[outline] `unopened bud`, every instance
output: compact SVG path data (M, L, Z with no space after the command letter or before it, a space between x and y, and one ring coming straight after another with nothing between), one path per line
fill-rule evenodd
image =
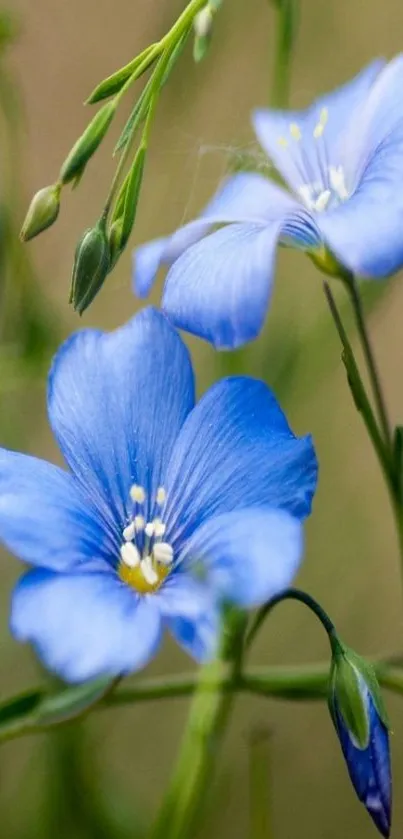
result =
M200 38L204 38L210 35L212 26L213 18L213 12L209 3L195 16L193 23L194 31L196 36Z
M391 776L389 746L388 721L378 683L373 668L362 658L335 638L329 688L329 709L341 746L351 780L359 799L363 803L378 829L384 837L389 837L391 817Z
M54 185L48 186L38 191L32 200L20 233L20 239L25 242L30 240L49 227L55 222L59 214L60 202L61 184L59 183Z
M74 145L62 166L60 174L60 178L63 184L66 184L73 180L79 175L81 176L87 163L99 146L105 136L114 116L116 109L116 103L112 101L107 103L99 110L85 130L83 134Z
M106 236L104 224L100 222L93 228L87 230L82 237L76 249L71 285L70 300L75 310L81 315L94 299L106 279L110 266L110 254L108 241Z
M110 257L110 263L109 270L112 270L118 260L122 250L122 240L123 224L121 218L112 223L108 233L108 238Z

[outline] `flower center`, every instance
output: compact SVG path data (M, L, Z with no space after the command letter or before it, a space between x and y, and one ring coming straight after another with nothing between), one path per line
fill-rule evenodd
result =
M147 501L145 489L139 485L132 485L130 495L133 505L132 516L123 531L123 542L120 549L120 561L118 571L122 580L142 594L154 592L158 589L171 570L174 557L172 545L163 540L166 527L159 514L147 521L145 514ZM164 487L159 487L152 507L161 513L166 501L166 493Z
M296 171L297 178L302 182L297 189L298 195L309 211L320 212L338 205L349 198L349 194L345 180L345 172L341 165L336 166L329 163L326 145L323 137L328 120L328 108L322 108L318 121L313 130L314 150L314 159L306 153L302 142L303 138L300 126L296 123L290 123L289 127L290 139L281 136L277 141L282 148L287 149L292 143L292 158Z

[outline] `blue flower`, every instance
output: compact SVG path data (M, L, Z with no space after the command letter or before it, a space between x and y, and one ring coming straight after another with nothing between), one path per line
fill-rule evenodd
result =
M261 110L254 113L254 124L258 138L287 187L287 191L262 175L255 173L241 173L228 178L201 216L173 234L142 246L134 255L134 289L140 297L148 295L160 264L170 265L163 297L163 308L174 324L210 341L218 348L233 348L255 338L262 328L271 296L277 243L304 249L329 274L346 270L362 276L382 278L403 266L403 109L401 93L403 82L403 55L386 65L383 61L375 61L349 83L334 92L319 99L305 111L283 111Z
M391 804L392 792L388 724L387 718L378 684L372 668L367 662L343 645L336 644L338 648L334 657L330 683L329 708L340 742L351 780L359 799L363 803L381 834L385 837L389 837L391 822Z
M302 519L309 513L318 470L310 437L295 438L274 396L262 382L243 377L220 380L195 406L193 372L189 354L178 334L162 314L150 308L110 335L90 329L76 333L62 346L54 361L49 380L48 407L51 426L70 471L22 454L0 449L0 537L8 548L33 567L18 582L12 601L11 630L18 640L32 642L45 665L70 682L102 675L126 673L143 667L158 648L163 627L167 627L182 646L198 660L214 654L222 599L246 608L258 605L289 584L299 564L302 550Z

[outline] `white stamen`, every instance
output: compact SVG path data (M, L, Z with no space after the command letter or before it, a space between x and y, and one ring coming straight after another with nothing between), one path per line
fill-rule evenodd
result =
M313 137L318 140L323 134L328 118L328 108L322 108L320 115L319 120L313 131Z
M161 506L165 503L166 499L166 491L164 487L160 486L157 491L156 498L156 503L160 506Z
M128 567L133 568L137 567L140 563L140 554L136 546L131 542L127 542L121 546L120 551L121 556L122 560Z
M145 533L147 537L151 538L154 534L154 528L155 530L154 523L155 522L147 522L144 529L145 529Z
M298 192L303 202L306 206L310 210L314 208L315 203L312 197L312 188L309 184L305 184L298 187Z
M141 485L134 484L130 490L130 496L133 501L141 504L145 502L146 494L144 489Z
M344 171L342 166L334 167L336 166L329 166L329 178L330 184L332 188L337 194L341 200L346 200L349 196L347 188L345 182L345 176Z
M326 209L327 206L331 197L331 192L328 188L321 193L313 204L313 209L317 211L317 212L321 212Z
M153 522L154 526L154 534L156 538L160 538L164 535L166 530L166 526L162 521L159 517L155 518Z
M129 542L133 540L135 536L135 526L133 522L132 522L124 528L123 533L123 537L125 541Z
M172 546L166 542L161 542L155 544L153 548L153 556L156 561L164 565L169 565L172 563L174 554Z
M298 124L296 123L291 123L289 127L290 134L293 139L298 142L302 139L302 135L301 130Z
M136 532L139 532L145 529L145 521L144 517L140 515L136 515L134 518L133 522Z
M147 583L152 586L158 583L159 579L158 575L152 566L152 561L150 556L146 556L140 563L140 567L143 575Z

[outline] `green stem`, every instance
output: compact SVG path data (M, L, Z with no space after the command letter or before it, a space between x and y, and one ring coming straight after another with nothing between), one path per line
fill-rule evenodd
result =
M345 365L351 390L353 394L357 408L362 416L379 461L393 504L395 503L395 495L394 482L391 476L392 466L390 454L386 447L378 426L372 407L367 395L355 358L352 347L347 335L334 298L327 282L324 282L324 289L330 311L332 316L343 347L343 361Z
M352 305L356 320L357 328L363 351L369 376L380 423L383 433L385 443L390 451L392 447L392 438L390 424L386 405L381 386L379 373L375 357L366 325L364 312L361 299L355 278L352 274L347 274L344 278L344 283L351 299Z
M59 725L68 723L92 711L103 711L120 706L126 706L144 702L190 697L194 694L199 684L198 674L178 674L170 677L151 678L137 681L132 687L122 687L113 692L108 692L102 699L95 699L93 705L86 705L84 710L79 706L73 710L59 715L51 722L46 722L41 716L41 706L49 701L50 696L39 691L9 701L7 705L14 708L19 703L23 706L19 713L4 715L4 702L1 713L3 717L0 721L0 743L27 735L41 733L55 729ZM321 662L316 664L263 667L252 668L240 675L235 676L228 666L222 664L219 676L221 693L246 693L274 699L290 701L317 700L326 696L329 668L329 662ZM403 670L400 659L371 659L371 661L380 684L392 691L403 695Z
M195 693L176 769L164 799L151 834L152 839L185 839L193 835L193 829L204 798L207 784L211 777L217 750L225 730L235 696L235 690L222 690L222 661L216 660L201 669L200 678Z
M286 600L295 600L307 606L315 615L319 620L327 633L331 642L335 632L335 628L333 623L325 611L315 599L307 593L298 589L290 588L285 590L265 604L258 612L253 622L246 639L245 646L249 648L268 615L276 605Z
M297 0L275 0L278 18L276 30L276 38L274 60L270 96L270 107L276 109L288 107L291 78L291 67L292 53L295 41L298 11Z

